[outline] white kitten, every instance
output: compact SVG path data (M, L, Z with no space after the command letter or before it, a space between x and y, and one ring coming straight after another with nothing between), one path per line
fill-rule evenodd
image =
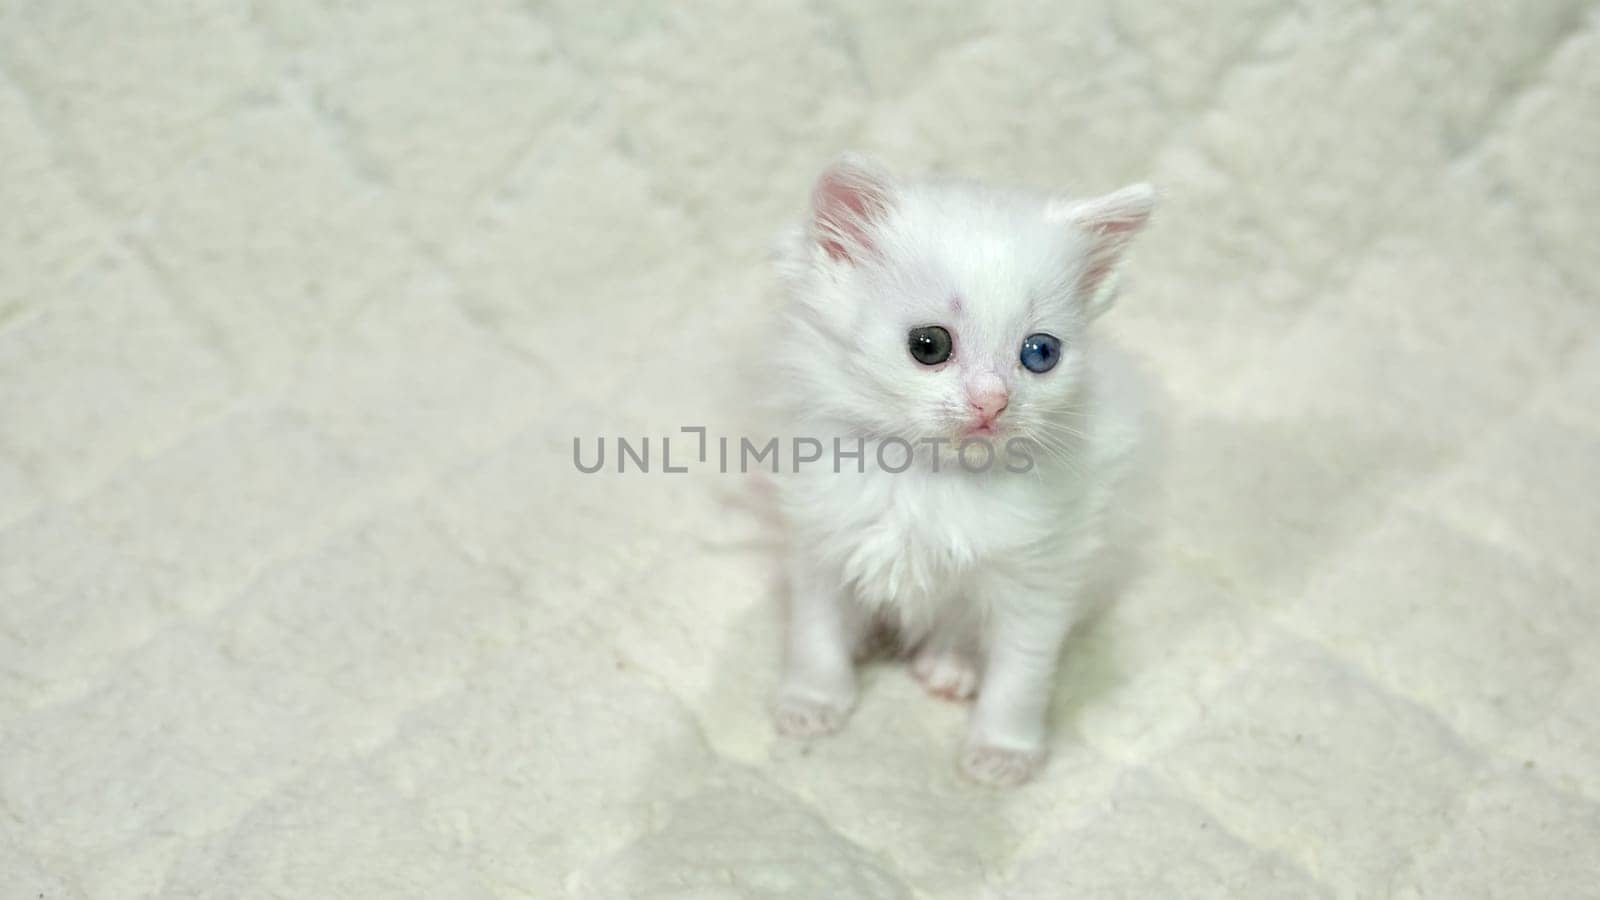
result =
M968 775L984 783L1015 784L1030 777L1044 757L1046 715L1060 643L1085 610L1090 568L1106 544L1104 523L1136 442L1136 405L1087 326L1112 303L1111 276L1126 245L1151 214L1154 191L1139 184L1093 200L1071 201L963 184L898 181L864 159L847 156L823 174L813 189L810 222L786 236L778 266L787 291L784 408L797 434L818 438L828 452L822 462L780 479L780 498L790 530L790 599L786 667L774 713L780 731L813 736L839 729L856 700L854 659L873 630L888 626L912 656L911 670L930 692L953 700L977 696L960 765ZM977 472L985 457L977 442L993 446L993 464ZM955 451L964 438L972 442L963 467ZM916 451L906 471L899 468L907 443Z

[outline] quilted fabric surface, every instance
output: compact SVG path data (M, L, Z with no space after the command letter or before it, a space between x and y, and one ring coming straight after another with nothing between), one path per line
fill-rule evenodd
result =
M1594 896L1600 892L1600 303L1600 12L1577 2L1047 4L989 10L974 4L414 2L0 0L0 892L9 897L531 897ZM661 474L660 440L688 424L737 435L774 305L765 249L824 163L850 147L902 168L1092 192L1149 179L1165 194L1107 327L1143 361L1169 408L1158 526L1120 603L1074 638L1062 663L1050 763L1035 784L999 794L966 784L953 767L964 710L928 699L900 667L869 668L857 715L841 736L805 745L775 738L763 707L777 677L779 538L750 480L709 470ZM581 474L571 457L573 437L652 437L653 472Z

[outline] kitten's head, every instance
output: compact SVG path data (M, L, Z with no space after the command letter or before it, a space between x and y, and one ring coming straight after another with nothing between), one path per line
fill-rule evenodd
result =
M901 182L864 159L848 155L822 174L813 189L809 222L791 235L779 264L793 298L791 321L799 332L781 342L801 407L870 438L986 438L1001 443L1014 436L1058 446L1079 429L1086 358L1086 327L1112 303L1114 270L1127 244L1151 214L1155 193L1146 185L1131 186L1099 198L1076 201L955 183Z

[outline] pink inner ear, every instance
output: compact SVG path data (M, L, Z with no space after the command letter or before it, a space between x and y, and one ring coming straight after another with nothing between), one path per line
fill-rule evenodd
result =
M1099 287L1104 280L1116 266L1119 258L1119 253L1112 252L1092 255L1087 261L1083 274L1080 278L1080 289L1087 294L1093 294Z
M1090 229L1092 244L1087 254L1083 274L1080 279L1080 289L1091 294L1097 291L1106 278L1117 266L1129 242L1145 221L1141 218L1130 220L1107 220L1094 223Z
M871 227L889 207L883 186L873 181L866 173L851 167L841 166L831 169L822 175L814 189L812 201L815 228L818 242L833 259L855 262L860 253L876 250L871 235Z
M1136 231L1144 225L1147 217L1143 215L1136 215L1120 218L1109 218L1093 223L1092 230L1102 235L1116 235Z
M1079 204L1067 211L1066 218L1075 222L1089 234L1090 242L1080 282L1081 289L1092 294L1114 269L1131 239L1148 221L1153 204L1153 193L1147 185L1137 185Z

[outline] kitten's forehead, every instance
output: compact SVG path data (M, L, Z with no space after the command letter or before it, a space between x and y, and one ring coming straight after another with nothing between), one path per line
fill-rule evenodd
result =
M1037 200L990 192L938 186L912 192L904 198L887 226L889 261L905 278L921 314L949 316L975 338L1010 342L1018 329L1070 317L1070 245L1068 239L1045 220Z

